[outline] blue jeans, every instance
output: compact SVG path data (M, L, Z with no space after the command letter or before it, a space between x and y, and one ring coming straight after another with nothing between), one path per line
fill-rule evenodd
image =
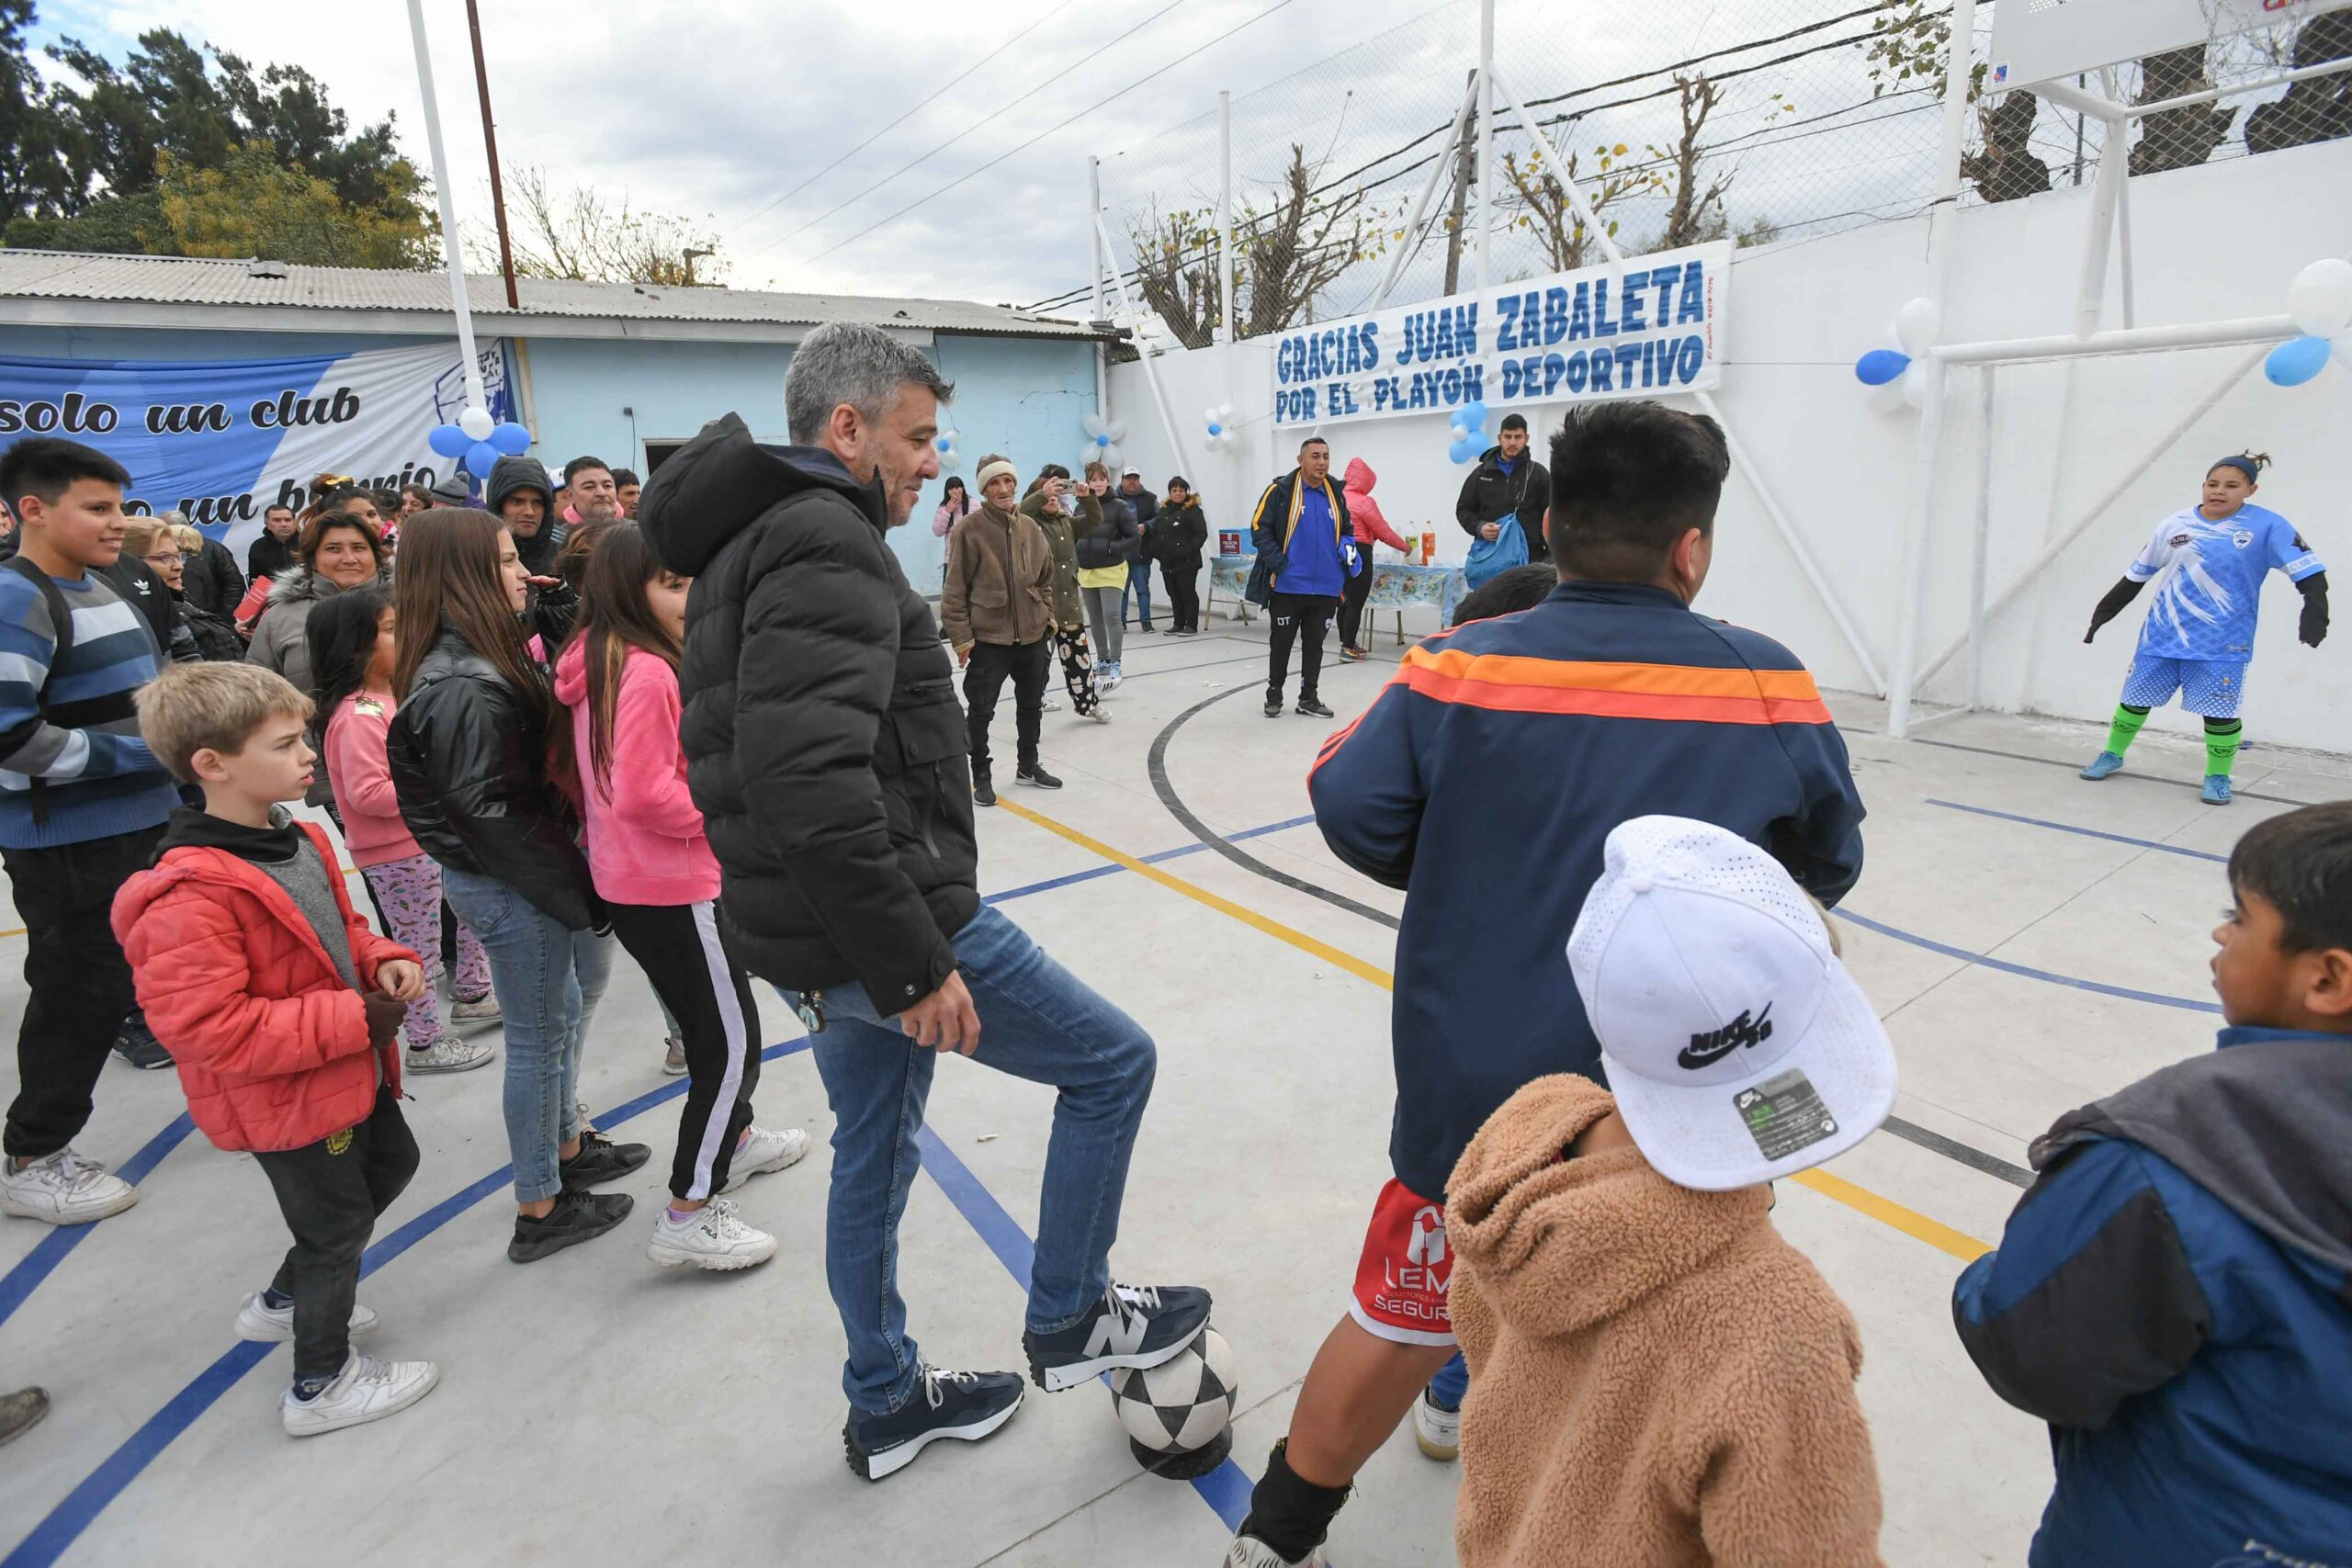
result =
M1428 1387L1441 1404L1449 1409L1459 1410L1466 1392L1469 1381L1464 1358L1458 1351L1431 1380Z
M1104 1294L1133 1144L1155 1077L1156 1047L1144 1030L1052 960L1011 919L986 907L954 939L958 966L981 1024L978 1063L1059 1090L1043 1177L1025 1325L1034 1332L1055 1332L1078 1322ZM914 1393L922 1359L906 1331L906 1311L896 1280L899 1224L922 1160L917 1142L937 1057L887 1021L860 986L851 984L821 993L828 1027L815 1037L812 1052L836 1120L827 1223L827 1275L849 1347L842 1388L854 1408L871 1413L896 1412Z
M1122 597L1121 621L1124 626L1130 603L1139 604L1140 611L1137 622L1148 628L1151 623L1151 581L1152 562L1139 556L1130 562L1129 581Z
M581 1135L576 1087L582 1043L610 975L611 942L593 932L571 931L501 880L444 865L442 873L443 896L483 945L503 1021L505 1060L503 1110L518 1203L551 1199L561 1190L558 1146Z

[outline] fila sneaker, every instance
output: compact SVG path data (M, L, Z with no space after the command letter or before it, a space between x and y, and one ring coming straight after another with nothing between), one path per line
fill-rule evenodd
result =
M1121 1368L1149 1369L1171 1359L1194 1341L1208 1324L1212 1305L1209 1292L1194 1287L1133 1287L1114 1282L1097 1307L1072 1325L1051 1334L1023 1333L1033 1377L1045 1391L1054 1393L1076 1387L1111 1370Z
M806 1154L809 1145L808 1134L803 1129L768 1129L754 1124L747 1129L747 1134L730 1159L729 1175L722 1191L734 1192L752 1176L783 1170L798 1162Z
M913 1396L897 1412L876 1415L853 1410L842 1432L849 1466L862 1478L876 1482L907 1466L932 1442L943 1438L977 1442L992 1435L1012 1418L1024 1396L1018 1373L947 1371L924 1365Z
M692 1266L709 1270L732 1271L752 1268L771 1258L778 1248L775 1237L742 1223L731 1200L721 1198L713 1200L678 1223L673 1223L666 1206L657 1218L648 1254L651 1261L663 1267Z

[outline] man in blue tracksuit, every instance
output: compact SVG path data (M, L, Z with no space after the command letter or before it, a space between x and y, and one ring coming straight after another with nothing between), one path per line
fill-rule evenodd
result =
M1863 812L1842 741L1809 673L1773 640L1691 613L1711 558L1713 519L1730 458L1715 422L1648 401L1578 407L1554 438L1549 532L1560 584L1534 609L1460 626L1416 647L1364 716L1327 741L1308 782L1325 841L1350 867L1408 893L1398 938L1392 1036L1397 1086L1389 1180L1375 1201L1348 1314L1324 1342L1227 1562L1233 1568L1309 1562L1360 1466L1380 1447L1455 1348L1447 1302L1452 1257L1444 1238L1445 1183L1472 1134L1514 1091L1544 1074L1598 1071L1598 1052L1565 948L1615 826L1648 813L1690 817L1732 829L1769 851L1815 896L1835 903L1860 877Z
M1281 716L1293 646L1301 645L1301 682L1297 713L1329 719L1334 713L1319 700L1319 675L1326 634L1349 578L1369 567L1357 551L1342 489L1329 479L1331 460L1329 445L1317 436L1302 444L1297 469L1272 481L1261 495L1251 522L1254 547L1269 560L1272 628L1269 682L1264 712L1269 719Z
M2352 1563L2352 802L2339 801L2269 818L2241 839L2228 863L2233 905L2214 934L2213 981L2227 1023L2215 1052L2168 1066L2102 1101L2065 1114L2030 1151L2038 1178L2009 1220L2000 1246L1961 1275L1952 1303L1959 1337L1996 1393L2050 1424L2057 1483L2029 1555L2033 1568L2245 1568Z

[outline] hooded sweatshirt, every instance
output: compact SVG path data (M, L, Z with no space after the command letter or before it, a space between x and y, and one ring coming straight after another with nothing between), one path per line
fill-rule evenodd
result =
M614 708L608 780L595 777L584 637L567 646L555 671L555 694L569 710L584 806L587 858L596 892L609 902L642 906L680 906L714 900L720 891L720 872L688 787L685 756L678 736L683 710L677 673L665 659L640 648L628 649Z
M484 491L485 509L503 519L503 503L512 495L528 490L538 493L543 508L543 519L535 534L528 536L515 536L517 553L532 576L554 577L554 561L567 531L552 513L552 495L543 466L527 456L514 455L500 457L492 467Z
M1456 1542L1463 1568L1857 1568L1876 1563L1882 1503L1868 1427L1854 1390L1862 1355L1853 1319L1817 1272L1771 1225L1767 1187L1703 1193L1669 1183L1633 1147L1564 1158L1566 1146L1614 1108L1611 1095L1581 1077L1539 1077L1509 1099L1473 1139L1448 1183L1447 1239L1454 1250L1450 1308L1472 1377L1464 1409Z
M1344 491L1349 517L1360 543L1369 539L1402 550L1412 547L1390 527L1372 492L1376 481L1376 474L1363 458L1351 458L1345 471Z

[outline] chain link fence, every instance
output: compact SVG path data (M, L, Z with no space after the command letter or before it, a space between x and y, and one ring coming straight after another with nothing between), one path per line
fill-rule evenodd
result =
M1490 276L1499 283L1597 263L1603 254L1564 201L1565 172L1628 254L1724 238L1744 245L1801 240L1925 213L1933 198L1951 10L1949 0L1731 0L1650 9L1622 7L1602 22L1564 26L1544 0L1502 0L1498 8L1496 73L1570 164L1555 170L1498 92L1494 138L1496 229ZM1233 100L1232 116L1238 337L1366 310L1393 270L1390 299L1430 299L1474 287L1477 275L1476 123L1459 118L1478 57L1476 0L1449 3ZM2086 90L2116 100L2150 104L2219 85L2222 99L2148 118L2132 127L2132 171L2142 175L2352 135L2352 73L2260 88L2281 72L2352 56L2352 12L2335 12L2130 62L2086 79ZM1170 347L1207 344L1221 320L1216 274L1220 125L1214 102L1154 105L1140 97L1131 141L1102 155L1102 211L1121 279L1146 313L1143 339ZM1981 92L1972 105L1962 201L2010 200L2095 179L2105 140L2101 123L2021 92ZM1993 7L1980 5L1972 60L1982 88ZM1077 285L1034 306L1064 312L1087 306L1091 289ZM1423 229L1408 230L1413 205L1434 176Z

